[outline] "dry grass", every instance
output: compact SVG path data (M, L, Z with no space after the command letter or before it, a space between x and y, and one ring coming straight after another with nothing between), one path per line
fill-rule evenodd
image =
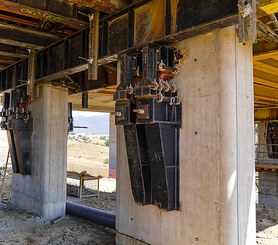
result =
M67 169L70 171L75 171L80 172L85 170L92 175L100 175L104 177L109 177L109 165L107 159L109 159L109 147L105 147L105 140L102 140L95 138L92 136L88 137L84 140L78 140L81 138L77 138L74 140L68 140L68 165Z

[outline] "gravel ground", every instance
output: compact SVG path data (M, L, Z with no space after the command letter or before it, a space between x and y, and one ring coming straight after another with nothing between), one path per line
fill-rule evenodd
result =
M278 209L272 208L266 208L262 205L257 205L257 244L268 245L278 245Z
M44 245L45 244L74 244L81 245L85 244L100 245L115 245L115 231L75 217L67 216L63 217L51 222L43 220L39 217L27 212L16 211L2 204L0 207L0 244L10 245L19 244L25 245L36 244Z
M51 222L50 221L46 221L39 217L28 212L18 211L14 210L3 204L0 204L0 244L10 245L19 244L27 245L32 244L76 244L115 245L115 231L78 218L71 216L66 216ZM264 245L278 245L278 209L266 208L257 204L257 244ZM115 212L116 202L115 192L109 193L101 192L99 198L87 198L81 199L70 197L67 199L86 205L105 210Z

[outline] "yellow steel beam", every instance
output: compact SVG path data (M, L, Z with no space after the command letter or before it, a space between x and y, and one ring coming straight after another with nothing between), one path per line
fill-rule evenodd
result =
M277 49L272 51L271 51L255 55L254 57L253 55L253 60L254 62L260 60L271 58L278 58L278 51Z
M278 89L276 88L269 87L262 85L258 84L254 84L254 94L256 98L260 98L266 100L274 102L278 101Z
M262 78L256 77L254 77L254 83L257 84L264 86L270 87L273 88L278 89L278 81L277 79L277 83L272 81L267 80Z
M271 108L267 109L255 109L254 116L255 117L255 121L274 121L278 120L278 108Z
M269 81L276 83L278 83L278 73L273 75L274 74L272 74L265 72L254 69L254 77L256 77Z
M128 5L128 1L126 0L69 0L69 2L75 3L79 5L84 6L98 10L104 12L111 13L117 10L119 10L127 6Z
M261 5L258 6L258 9L264 12L266 15L270 15L278 12L278 0L261 0Z
M258 101L256 102L262 103L266 102L266 103L270 103L271 101L271 103L276 102L278 102L278 98L273 98L259 95L255 95L255 98L260 100L264 100L264 102L262 101ZM267 102L268 100L270 102Z
M264 63L258 62L254 62L254 69L259 70L263 72L265 72L273 75L276 76L278 75L278 67L269 65ZM277 81L278 83L278 78Z

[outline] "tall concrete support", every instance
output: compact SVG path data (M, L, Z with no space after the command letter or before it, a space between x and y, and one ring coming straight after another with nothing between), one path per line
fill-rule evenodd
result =
M109 151L109 177L114 178L116 177L116 158L117 154L116 141L116 131L115 120L115 116L116 115L110 114L109 121L109 138L110 142Z
M66 180L67 146L67 127L68 93L66 89L59 87L54 87L50 85L40 86L40 95L38 99L31 103L30 109L33 120L32 147L31 168L31 175L25 176L18 174L13 174L13 185L12 202L15 207L20 209L29 210L41 216L46 219L51 220L55 219L65 214L66 194Z
M133 199L129 176L123 128L119 126L117 132L117 217L116 225L118 245L146 244L163 245L205 244L220 245L244 245L255 244L255 187L253 90L252 45L248 44L244 45L239 43L236 32L235 27L221 29L183 41L177 44L177 48L188 50L189 56L180 69L176 82L182 101L182 128L180 134L180 210L167 212L152 205L143 206L137 205Z

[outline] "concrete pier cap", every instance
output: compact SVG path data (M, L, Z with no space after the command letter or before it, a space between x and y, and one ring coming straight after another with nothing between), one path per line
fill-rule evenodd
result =
M177 245L192 244L230 245L255 244L256 225L255 218L255 173L254 150L254 120L252 43L243 44L239 42L235 26L218 29L207 34L194 37L175 44L176 49L188 49L188 57L182 65L175 81L182 101L182 126L180 134L180 211L163 211L152 205L140 206L134 202L131 190L123 129L121 126L117 127L117 215L116 225L118 245L136 245L140 244L167 245L173 244Z

